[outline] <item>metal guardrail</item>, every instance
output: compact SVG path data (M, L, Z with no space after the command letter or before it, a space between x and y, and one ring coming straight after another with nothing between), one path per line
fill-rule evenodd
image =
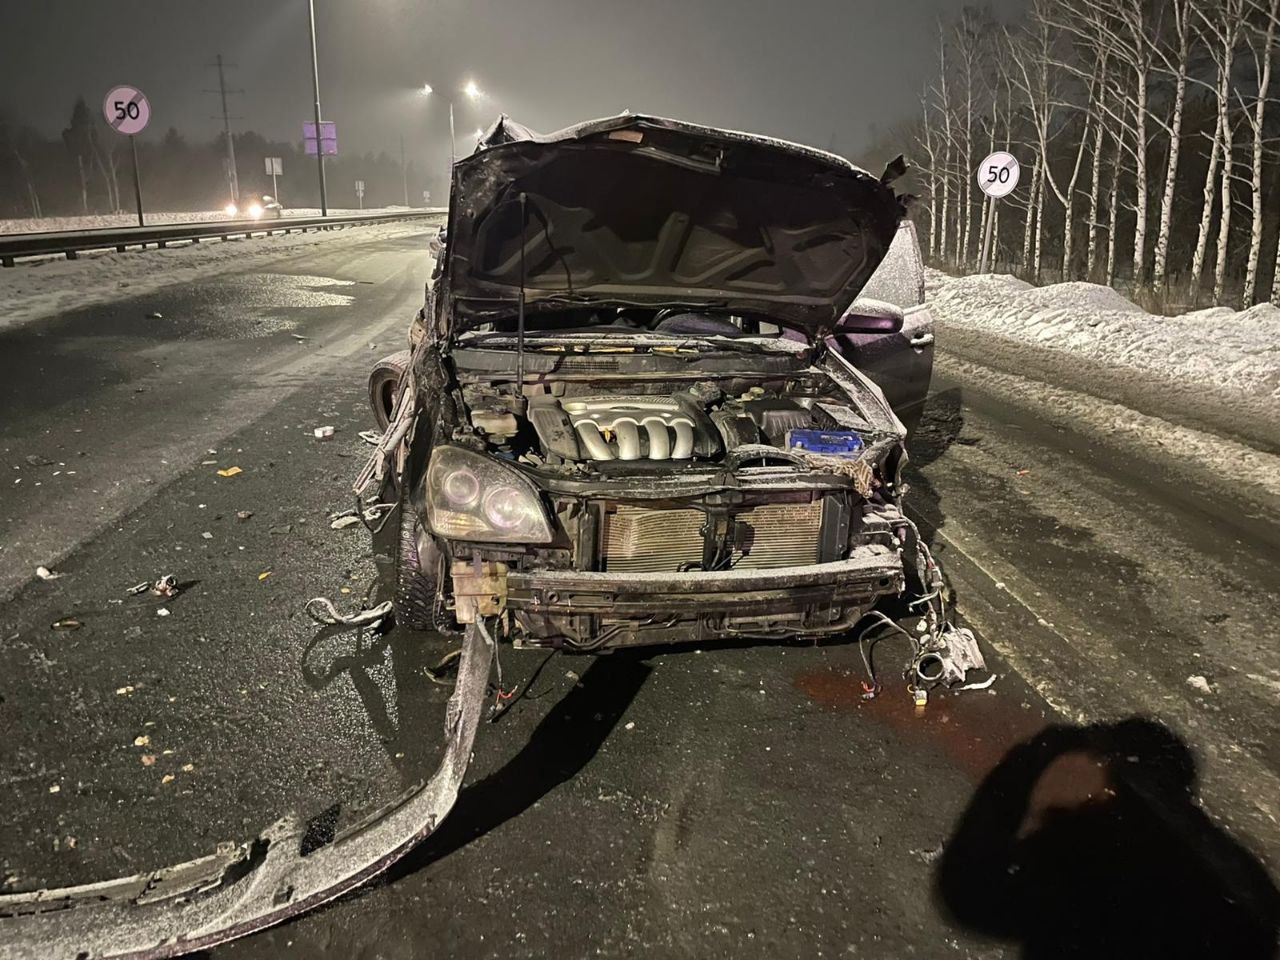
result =
M234 220L164 224L152 226L0 235L0 265L12 268L18 258L60 255L74 261L80 252L113 248L120 253L132 248L165 247L170 243L284 234L402 220L440 218L445 212L441 210L430 209L378 214L260 220Z

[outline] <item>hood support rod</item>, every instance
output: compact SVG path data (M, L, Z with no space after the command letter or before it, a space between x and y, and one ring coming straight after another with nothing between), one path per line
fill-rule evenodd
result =
M523 411L524 403L524 367L526 282L527 210L527 194L522 191L519 195L521 222L520 245L520 266L517 327L517 399Z

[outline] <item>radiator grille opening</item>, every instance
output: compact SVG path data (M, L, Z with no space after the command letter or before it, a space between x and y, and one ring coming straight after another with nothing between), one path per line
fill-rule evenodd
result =
M655 509L639 505L619 504L608 510L605 518L603 544L603 568L611 572L676 572L683 566L697 568L702 563L705 514L694 509ZM819 562L822 502L759 505L736 512L736 542L727 568L747 569L789 567Z

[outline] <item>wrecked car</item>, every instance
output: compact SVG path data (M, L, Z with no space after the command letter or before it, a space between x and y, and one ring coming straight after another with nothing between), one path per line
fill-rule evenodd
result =
M410 326L410 352L380 361L369 380L370 398L381 432L355 487L358 515L369 528L387 597L353 615L318 597L307 608L320 622L370 628L390 611L404 628L463 633L456 682L444 716L445 749L439 769L385 807L313 844L306 819L288 814L249 840L162 870L68 888L0 895L0 956L160 958L203 949L288 919L354 889L390 866L436 829L457 799L482 717L498 643L586 652L643 644L834 636L869 621L907 636L914 695L982 663L971 633L946 623L939 599L941 576L903 507L906 426L893 409L917 410L927 389L933 329L923 302L917 246L892 182L905 168L897 161L878 179L835 156L777 140L625 114L542 137L501 119L470 157L455 164L447 228L424 306ZM895 601L919 615L925 629L909 634L878 606ZM893 276L858 298L887 256Z
M933 340L913 231L889 182L902 166L878 179L833 155L781 141L625 114L542 137L501 121L472 156L458 162L437 276L411 332L412 354L384 359L371 376L370 397L394 464L364 484L391 508L378 545L399 624L417 629L455 630L486 617L516 646L592 651L631 645L739 638L822 637L849 631L880 599L922 592L928 575L914 527L902 511L905 427L880 385L917 419L928 384ZM896 267L880 286L911 298L908 330L902 304L858 296L893 247Z

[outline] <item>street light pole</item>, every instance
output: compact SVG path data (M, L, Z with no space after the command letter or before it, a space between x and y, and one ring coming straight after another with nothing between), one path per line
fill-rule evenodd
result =
M314 112L316 147L320 193L321 217L327 217L327 195L322 143L320 90L319 81L314 6L314 0L308 0L308 5L314 99Z

